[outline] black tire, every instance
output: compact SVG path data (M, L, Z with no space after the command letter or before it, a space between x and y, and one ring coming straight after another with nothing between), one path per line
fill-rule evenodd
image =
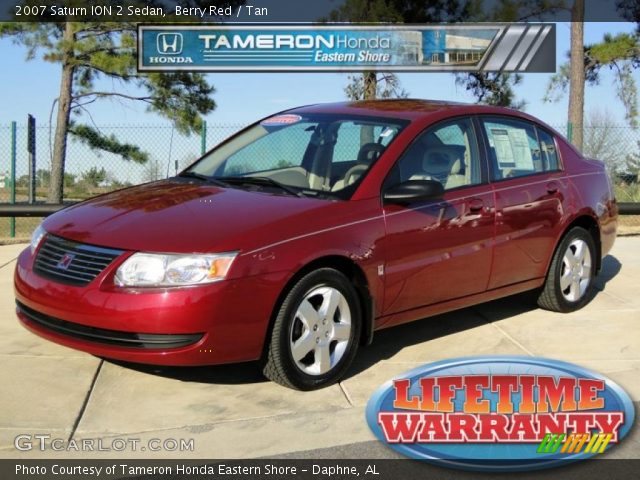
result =
M268 345L263 368L264 375L271 380L289 388L301 390L311 390L327 386L340 380L353 361L358 347L362 325L362 310L357 292L352 284L345 275L338 271L330 268L321 268L307 274L294 284L287 293L277 311ZM298 309L303 300L316 289L322 287L328 287L338 290L346 300L350 311L351 323L349 338L339 361L325 373L310 375L297 366L292 354L292 348L290 342Z
M597 261L596 255L597 251L594 239L588 231L580 227L574 227L565 234L555 251L544 285L538 299L538 304L541 308L552 311L565 313L577 310L583 307L589 300L594 283ZM563 293L560 281L564 269L565 269L563 260L569 246L576 240L581 240L585 242L590 254L591 262L589 281L585 291L580 298L574 301L567 299Z

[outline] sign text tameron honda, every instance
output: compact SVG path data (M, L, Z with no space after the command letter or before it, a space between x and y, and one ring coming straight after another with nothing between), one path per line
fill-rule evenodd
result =
M555 68L555 26L546 24L478 25L435 26L415 25L363 27L343 26L193 26L139 25L138 67L140 71L359 71L371 69L393 71L508 71L553 72Z

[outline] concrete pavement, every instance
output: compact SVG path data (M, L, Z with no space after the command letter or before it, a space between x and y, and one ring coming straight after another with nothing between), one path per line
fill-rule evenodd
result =
M640 392L640 237L619 237L612 253L606 258L595 298L581 311L566 315L551 313L535 308L530 294L516 296L376 333L373 346L362 349L346 380L334 386L312 393L293 392L263 379L253 364L199 368L164 368L114 363L44 341L23 329L15 319L12 279L16 256L25 245L0 246L0 383L4 388L0 401L0 458L142 458L238 458L285 455L307 456L309 450L356 452L367 451L376 458L392 451L378 447L364 420L364 407L371 393L392 376L431 361L458 356L493 354L538 355L568 361L599 371L620 384L638 402ZM103 446L112 447L117 440L138 441L137 450L89 452L19 451L14 448L15 436L45 434L54 438L101 441ZM193 451L150 451L147 447L151 441L193 440ZM640 437L636 432L611 454L627 458L640 456Z

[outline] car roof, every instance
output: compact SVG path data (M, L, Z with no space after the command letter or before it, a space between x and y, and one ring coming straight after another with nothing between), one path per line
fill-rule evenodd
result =
M446 112L452 115L481 113L494 114L507 114L540 122L536 119L511 108L453 102L421 99L404 98L402 99L386 99L314 104L288 110L288 112L297 114L328 113L359 116L389 117L413 120L424 118L438 112Z

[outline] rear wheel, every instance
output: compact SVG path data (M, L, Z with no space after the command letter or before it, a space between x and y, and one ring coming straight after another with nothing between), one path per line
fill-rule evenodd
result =
M569 312L581 308L587 301L594 282L596 261L596 246L593 238L588 231L580 227L574 227L563 238L555 253L542 291L538 299L539 306L548 310L560 312Z
M308 274L299 280L287 294L278 310L270 340L263 372L268 378L287 387L304 390L309 390L329 385L342 377L354 358L357 349L361 326L361 310L357 293L349 280L341 272L328 268L322 268Z

